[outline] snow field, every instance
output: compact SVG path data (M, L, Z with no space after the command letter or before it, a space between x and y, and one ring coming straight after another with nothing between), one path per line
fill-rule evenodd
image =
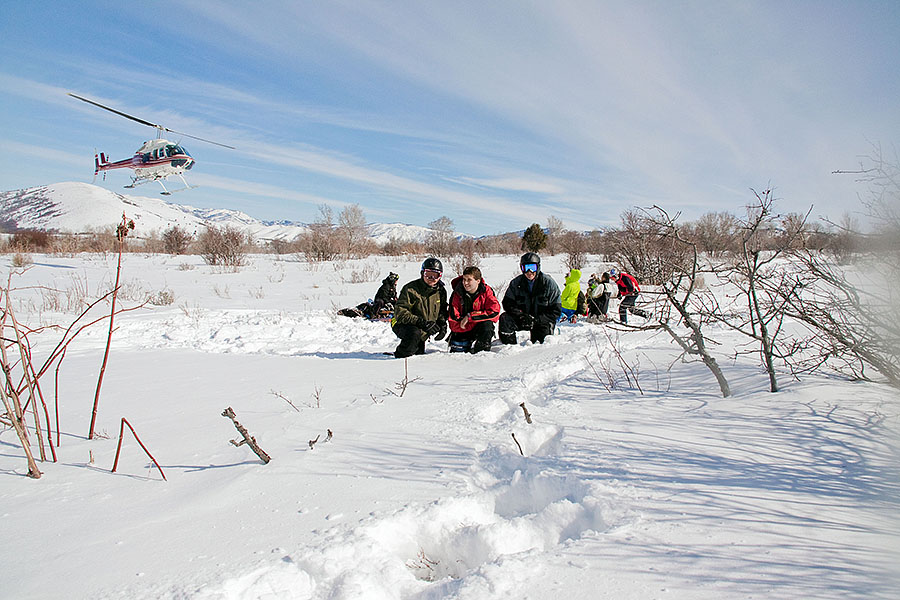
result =
M782 394L769 394L757 365L720 356L736 394L725 400L701 364L673 362L675 352L661 336L584 323L564 324L541 346L524 342L477 355L449 354L445 343L428 343L426 355L399 362L382 354L397 344L387 324L337 317L333 310L368 298L378 283L346 283L361 262L309 266L274 257L252 257L251 265L235 273L207 268L191 257L126 256L126 272L134 288L173 290L175 303L119 317L100 405L100 426L110 439L84 439L106 329L98 326L79 335L61 370L61 462L42 464L46 475L36 483L21 476L24 467L7 432L0 432L0 465L9 479L0 489L3 560L9 567L0 583L13 597L393 599L582 598L890 598L897 582L897 398L879 387L819 378L788 384ZM23 278L30 284L64 281L73 270L92 285L109 277L111 258L41 258ZM128 437L117 475L109 474L120 420L125 415L165 469L167 483ZM220 413L228 405L274 460L263 467L248 448L228 445L237 432ZM639 371L643 393L626 384L604 331ZM20 313L46 322L63 318L40 308L37 292L24 290ZM399 271L403 282L418 274L418 262L378 258L377 272ZM501 281L516 257L496 257L481 265L489 282ZM608 392L599 380L607 369L617 384ZM561 282L561 269L551 257L544 267ZM401 398L397 389L407 366L410 381ZM331 428L334 439L308 446ZM719 340L730 349L736 341L720 331ZM520 403L525 403L534 420L527 425Z

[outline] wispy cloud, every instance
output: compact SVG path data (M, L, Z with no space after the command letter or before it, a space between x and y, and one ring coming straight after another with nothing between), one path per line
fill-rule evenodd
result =
M197 173L191 175L191 183L201 186L247 196L259 197L315 205L333 203L333 199L305 193L275 185L220 176Z
M78 167L84 167L86 163L85 157L74 153L41 146L26 144L7 139L0 139L0 144L7 151L14 155L24 155L33 157L37 159L55 163L61 163Z
M461 177L456 180L458 181L476 186L512 191L526 192L550 195L559 195L565 193L565 188L557 184L534 180L514 178L487 179L467 177Z

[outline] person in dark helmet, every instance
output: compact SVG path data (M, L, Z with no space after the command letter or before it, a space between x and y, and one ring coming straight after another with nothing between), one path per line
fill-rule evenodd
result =
M540 258L536 253L528 252L520 258L520 268L522 273L511 281L503 297L502 306L504 310L499 319L499 340L505 344L517 344L516 331L529 331L533 343L542 343L547 335L551 335L562 312L560 291L554 280L548 275L542 272L540 266Z
M430 257L423 262L419 278L404 285L399 294L391 323L393 332L401 339L393 355L398 358L404 358L416 354L425 354L425 341L433 335L435 340L441 340L446 335L448 314L446 289L442 280L443 268L440 260Z

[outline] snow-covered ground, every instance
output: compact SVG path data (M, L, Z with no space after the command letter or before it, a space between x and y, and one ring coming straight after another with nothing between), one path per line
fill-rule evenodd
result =
M891 388L817 375L797 381L782 376L783 392L770 394L765 376L749 355L733 361L735 334L716 330L717 352L735 395L725 400L703 364L681 362L676 347L661 334L582 323L564 325L541 347L525 342L478 355L450 355L444 343L428 344L428 354L402 361L383 355L397 344L388 324L337 317L333 310L370 298L388 271L400 272L402 283L417 276L419 260L384 258L308 265L287 257L257 256L237 272L206 266L196 257L124 256L125 306L147 293L174 298L173 303L119 315L99 404L98 439L87 441L91 408L107 332L105 323L85 331L72 343L59 372L61 440L58 463L42 462L43 478L31 480L13 430L0 430L0 598L86 598L507 599L897 598L899 588L900 471L897 448L900 402ZM13 279L16 317L27 324L70 323L79 289L95 295L115 278L115 256L84 255L72 258L35 255L33 268ZM516 271L517 257L490 257L481 262L486 280L500 292ZM165 472L166 482L132 438L126 436L118 471L111 473L121 418L126 417ZM248 447L228 443L239 435L222 412L228 406L273 460L264 466ZM44 356L61 334L48 332L35 339L35 356ZM561 259L548 257L544 269L562 283ZM612 347L638 375L628 381ZM42 380L52 408L55 374ZM8 272L11 256L1 256L0 267Z

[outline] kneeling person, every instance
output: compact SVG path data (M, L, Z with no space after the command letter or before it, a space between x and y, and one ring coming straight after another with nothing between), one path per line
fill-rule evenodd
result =
M494 333L494 323L498 321L501 308L492 289L483 279L481 271L478 267L471 266L464 269L463 274L451 282L452 292L449 303L449 327L451 332L449 338L451 352L458 351L469 351L473 353L489 350Z
M531 341L535 343L542 343L547 335L551 335L562 312L560 290L552 277L540 271L540 258L536 253L528 252L521 257L520 266L522 273L511 281L504 295L502 306L504 310L499 319L499 339L505 344L517 344L516 331L525 330L530 331Z
M442 280L442 262L435 258L427 258L423 263L419 279L409 282L401 289L391 322L392 329L400 341L394 353L395 358L403 358L416 354L425 354L425 341L433 335L436 341L443 339L447 332L447 292Z

